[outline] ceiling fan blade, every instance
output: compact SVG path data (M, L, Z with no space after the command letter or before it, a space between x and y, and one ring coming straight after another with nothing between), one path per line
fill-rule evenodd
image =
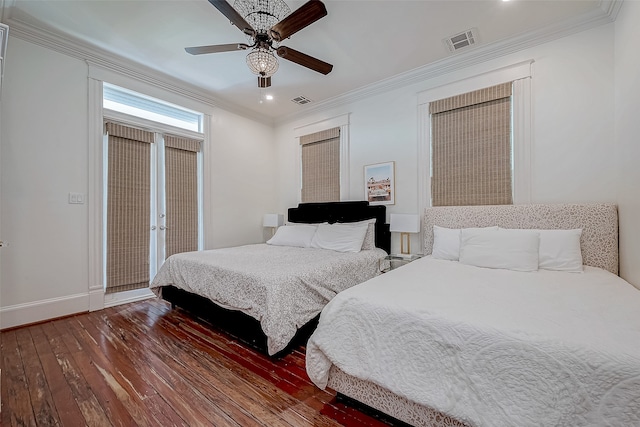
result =
M269 34L274 41L281 41L289 37L295 33L327 15L327 11L325 6L320 0L310 0L292 13L276 24L269 30Z
M281 45L277 50L278 56L298 64L305 67L326 75L332 71L333 65L325 62L293 49Z
M215 7L234 25L246 34L252 37L255 37L256 32L246 20L225 0L207 0Z
M185 48L185 51L193 55L197 55L213 53L224 52L239 50L247 50L250 46L246 44L242 43L234 43L232 44L211 45L205 46L189 47Z

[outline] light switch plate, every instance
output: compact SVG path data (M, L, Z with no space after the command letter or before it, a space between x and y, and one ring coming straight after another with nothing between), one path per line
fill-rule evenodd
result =
M78 193L70 192L69 194L69 198L68 203L71 204L84 204L84 200L85 198L83 193Z

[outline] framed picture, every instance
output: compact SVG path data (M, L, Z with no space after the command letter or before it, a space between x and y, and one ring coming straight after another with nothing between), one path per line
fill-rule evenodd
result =
M372 205L391 205L395 204L395 185L394 170L395 162L389 162L367 165L364 166L365 198Z

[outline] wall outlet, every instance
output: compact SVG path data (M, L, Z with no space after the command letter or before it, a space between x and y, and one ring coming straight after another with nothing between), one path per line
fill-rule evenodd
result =
M68 202L70 204L84 204L85 198L84 194L82 193L75 193L71 192L69 193Z

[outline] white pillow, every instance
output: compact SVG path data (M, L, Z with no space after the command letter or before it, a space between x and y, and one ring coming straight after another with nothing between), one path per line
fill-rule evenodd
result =
M265 243L278 246L309 247L310 247L313 237L317 230L318 226L314 225L286 225L278 228L274 236Z
M327 249L342 252L358 252L361 250L366 233L369 225L366 223L357 224L349 223L337 223L333 224L320 224L317 229L314 235L311 243L311 247L316 248Z
M349 224L354 225L367 224L367 230L362 245L361 250L370 250L375 248L375 228L376 218L369 219L355 222L341 223L342 224Z
M539 269L574 272L583 272L583 262L581 253L580 240L583 229L573 229L569 230L536 230L540 234L539 257Z
M460 263L482 267L515 270L515 271L538 271L540 236L538 231L530 230L502 229L463 229L461 233L460 254Z
M433 227L434 239L432 253L432 257L437 259L452 260L456 261L459 259L460 247L460 241L461 229L454 229L442 227L435 225Z
M460 252L460 243L461 229L454 229L442 227L435 225L433 226L434 240L432 251L432 257L436 259L440 259L458 261ZM488 229L498 229L497 225L492 227L485 227Z
M375 220L373 220L374 222L367 225L367 231L366 231L361 250L371 250L376 248L375 242Z

